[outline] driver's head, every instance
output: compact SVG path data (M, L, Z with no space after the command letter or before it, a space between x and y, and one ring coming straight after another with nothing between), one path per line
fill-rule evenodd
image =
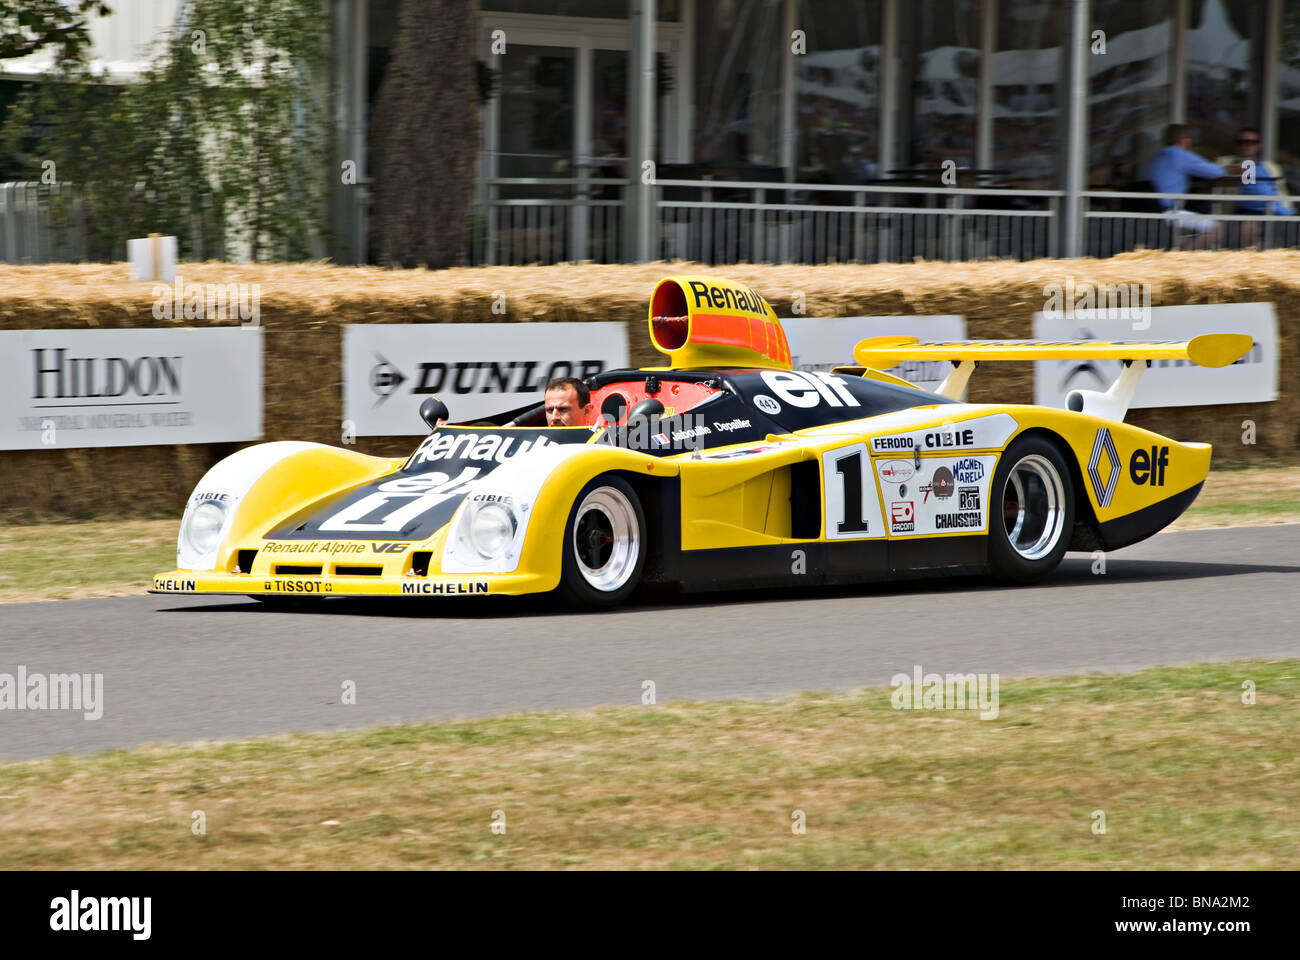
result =
M544 407L548 426L572 426L585 425L591 411L590 392L586 384L578 378L565 377L552 379L547 385L544 396Z

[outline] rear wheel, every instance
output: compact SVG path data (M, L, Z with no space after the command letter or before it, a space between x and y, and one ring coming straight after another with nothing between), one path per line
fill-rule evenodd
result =
M1055 444L1039 435L1016 440L1004 454L995 473L990 495L989 560L993 573L1004 580L1023 583L1034 582L1048 575L1058 566L1068 547L1073 527L1074 510L1073 490L1064 458Z
M645 517L636 493L626 481L612 473L594 479L579 493L567 522L564 536L560 595L569 603L585 607L610 607L622 602L637 588L646 560Z

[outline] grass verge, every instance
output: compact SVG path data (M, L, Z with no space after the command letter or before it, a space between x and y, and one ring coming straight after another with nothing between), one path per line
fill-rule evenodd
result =
M175 567L178 518L161 520L128 520L0 525L0 602L102 596L144 592L151 584L154 573Z
M1274 466L1270 467L1213 468L1196 501L1169 529L1202 529L1214 527L1287 523L1300 523L1300 466Z
M1300 863L1300 769L1293 738L1300 721L1300 660L1223 663L1049 680L1002 680L999 717L982 721L974 711L893 710L888 689L844 695L808 694L770 702L675 703L268 738L224 744L157 747L0 766L0 868L718 868L1045 869L1050 868L1295 869ZM1245 680L1255 684L1255 704L1242 703ZM806 834L792 832L796 810L806 817Z

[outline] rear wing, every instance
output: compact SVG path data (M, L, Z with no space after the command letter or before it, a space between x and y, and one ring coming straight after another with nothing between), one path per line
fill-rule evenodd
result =
M1245 355L1254 346L1251 336L1243 334L1209 334L1176 341L1058 341L1030 340L921 342L918 338L898 336L871 337L858 342L853 356L860 365L883 370L905 361L950 361L954 369L935 392L950 399L959 399L975 367L983 361L1028 361L1074 359L1104 359L1124 361L1124 371L1104 394L1093 391L1072 391L1067 398L1068 409L1123 421L1142 372L1156 359L1182 359L1203 367L1215 368L1230 365Z

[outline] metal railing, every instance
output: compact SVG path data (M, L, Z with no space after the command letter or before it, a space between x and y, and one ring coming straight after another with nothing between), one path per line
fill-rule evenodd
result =
M1300 215L1224 212L1241 209L1237 205L1248 204L1268 210L1273 203L1280 202L1295 210L1294 198L1262 195L1224 194L1160 194L1136 192L1087 191L1082 194L1084 234L1082 251L1086 256L1105 257L1140 248L1159 250L1192 249L1263 249L1300 246ZM1160 199L1170 200L1175 209L1160 209ZM1108 209L1095 208L1103 202L1109 205ZM1186 205L1207 209L1187 209Z
M1064 192L1047 190L660 179L653 184L653 257L723 264L742 262L803 263L905 262L915 259L956 261L995 258L1022 260L1063 255ZM626 227L628 180L585 175L573 178L500 178L478 181L470 222L470 263L515 264L590 261L615 264L632 258ZM1088 190L1080 195L1080 254L1100 258L1135 249L1223 249L1300 247L1300 216L1253 213L1263 204L1300 202L1300 198L1234 194L1164 194ZM0 262L35 263L86 259L88 245L81 229L56 227L49 202L70 186L19 182L0 184ZM1162 198L1193 209L1172 211L1159 207Z
M582 177L574 178L500 178L480 179L472 212L470 245L471 263L511 265L589 260L601 263L615 263L623 261L623 193L627 179Z
M85 259L86 247L84 234L74 229L60 229L55 225L48 201L69 187L65 185L48 185L35 182L9 182L0 184L0 261L15 264L52 262Z
M1027 259L1059 255L1055 223L1062 195L1060 191L882 185L878 186L696 180L656 180L653 186L657 257L715 263L756 262L903 262L917 258L948 260L1000 258ZM624 258L625 179L583 178L495 178L479 180L472 221L471 260L479 264L514 264L570 261L621 262Z
M1055 228L1061 191L912 186L804 184L776 182L657 180L655 184L660 256L708 262L843 263L904 262L915 259L962 260L993 258L1029 259L1059 255ZM698 193L698 200L673 195Z

